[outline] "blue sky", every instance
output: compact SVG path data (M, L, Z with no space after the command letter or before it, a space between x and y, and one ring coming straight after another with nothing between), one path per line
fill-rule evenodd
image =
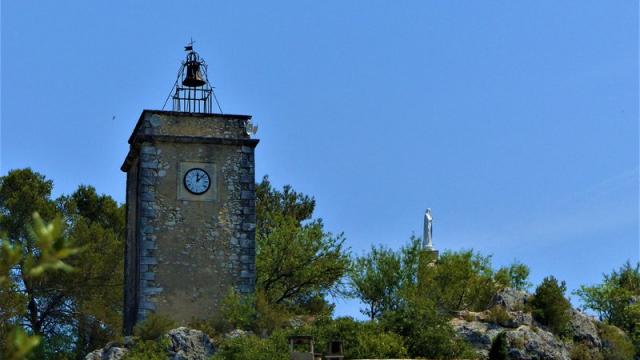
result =
M493 256L497 266L517 259L531 266L535 284L550 273L566 281L570 289L600 280L601 274L639 257L638 1L631 1L324 1L170 1L7 1L1 4L1 171L29 166L55 180L56 194L72 192L79 184L89 184L123 202L125 176L118 170L127 150L127 139L142 109L161 109L183 55L182 46L193 36L196 48L209 64L209 74L225 112L251 114L258 125L257 179L268 173L275 185L292 184L295 189L317 197L317 214L332 232L344 232L354 253L360 254L376 243L398 248L414 233L421 234L422 214L427 206L434 210L434 245L440 249L472 248ZM357 315L357 302L338 302L337 313Z

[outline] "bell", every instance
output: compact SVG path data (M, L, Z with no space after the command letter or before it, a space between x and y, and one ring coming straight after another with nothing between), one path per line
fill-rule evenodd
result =
M182 83L184 86L191 87L197 87L205 85L207 83L203 79L200 70L200 63L196 61L191 61L187 63L186 76Z

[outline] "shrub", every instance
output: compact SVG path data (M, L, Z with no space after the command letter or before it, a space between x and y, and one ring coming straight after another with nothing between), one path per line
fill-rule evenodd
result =
M234 288L230 288L228 292L221 302L219 314L215 319L216 330L223 333L236 329L251 330L256 318L255 301L255 296L251 295L240 295Z
M598 327L600 337L603 343L603 354L605 360L620 360L633 359L635 352L633 344L627 336L619 329L613 326L601 324Z
M502 325L508 323L511 318L509 314L506 309L502 306L497 305L489 309L488 317L488 321L493 323Z
M508 360L508 351L507 347L508 343L506 336L506 332L501 332L493 339L491 347L489 353L489 360Z
M573 346L570 356L572 360L604 360L603 355L597 350L599 349L594 349L590 348L586 343L580 343Z
M339 340L343 342L344 351L345 358L401 358L407 356L407 350L404 344L403 339L400 335L386 331L378 324L374 322L361 322L349 317L344 317L333 319L326 317L319 320L311 326L296 331L307 333L314 336L316 345L316 351L321 352L327 350L330 341L335 340Z
M418 357L444 359L463 358L476 358L475 354L467 343L458 337L455 331L450 325L447 318L437 312L434 304L428 299L417 296L408 296L403 306L398 310L385 314L380 321L384 329L395 333L403 337L410 357Z
M150 314L147 318L140 322L138 322L134 328L133 333L134 335L139 337L143 340L154 340L158 339L164 335L169 330L175 327L176 323L172 320L164 316L155 314Z
M534 295L531 300L532 312L535 319L544 325L548 326L554 334L563 335L567 334L570 318L570 312L571 306L569 302L564 296L566 289L566 285L564 281L560 283L552 276L545 278L541 284L537 287Z
M217 351L212 360L289 360L289 351L285 334L283 331L275 331L270 338L260 338L254 335L241 336L231 339L227 339L221 343Z
M525 291L532 285L528 280L530 271L529 267L519 262L515 262L508 267L503 267L499 269L496 273L494 277L495 281L502 287L509 287L518 290Z
M381 332L361 331L356 336L356 347L348 350L349 358L377 358L381 359L394 358L405 358L408 354L408 353L401 336L394 333L386 332Z
M137 341L132 349L124 356L122 360L164 360L168 357L167 353L167 349L169 345L169 340L165 338L154 340L143 340Z
M436 266L423 268L420 275L421 283L419 287L422 295L435 303L439 309L446 311L457 311L461 310L482 311L486 310L490 305L493 297L500 286L494 279L494 272L491 266L491 256L484 256L479 253L469 250L470 251L453 252L447 251L441 254Z
M264 337L279 329L286 327L289 323L289 320L294 316L288 311L286 306L279 304L270 304L262 291L257 291L255 296L256 312L256 318L253 327L253 331L257 334L259 334Z

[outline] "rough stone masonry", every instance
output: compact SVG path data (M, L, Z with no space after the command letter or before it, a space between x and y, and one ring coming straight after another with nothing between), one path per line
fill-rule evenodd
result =
M209 114L144 110L129 140L130 149L121 169L127 173L126 191L127 227L125 254L125 283L124 328L126 334L130 334L135 323L153 312L167 316L184 325L194 319L206 319L214 315L222 299L232 287L244 294L255 290L255 229L256 225L255 198L254 150L259 140L251 138L245 131L249 115ZM191 169L200 169L207 173L210 185L204 193L196 194L186 189L185 174Z

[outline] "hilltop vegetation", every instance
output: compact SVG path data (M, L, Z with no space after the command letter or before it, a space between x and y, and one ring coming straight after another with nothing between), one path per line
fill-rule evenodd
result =
M326 231L322 220L314 217L315 200L288 187L276 190L266 177L257 185L257 290L252 296L241 296L230 288L220 313L188 325L209 334L218 348L214 359L287 359L286 337L291 334L307 334L315 336L318 349L324 350L330 340L343 339L346 358L475 358L481 353L494 359L513 357L519 345L519 334L525 330L565 347L573 359L632 359L640 349L640 265L626 264L604 277L602 283L583 287L577 292L585 307L598 315L601 323L595 323L571 309L563 282L550 275L534 288L528 279L529 268L521 262L495 269L490 257L473 250L445 251L436 259L421 249L420 239L412 237L398 250L374 245L366 255L354 256L346 246L344 236ZM52 198L53 183L30 169L12 170L0 179L0 229L2 233L0 260L0 335L2 354L37 359L82 359L86 354L110 341L121 341L124 223L124 207L108 196L98 194L91 186L81 186L70 195ZM135 328L139 340L126 356L131 359L163 358L163 333L177 325L164 318L153 316ZM363 304L361 311L369 320L361 321L348 317L334 318L331 298L350 297L359 299ZM498 332L484 332L489 343L478 344L468 339L466 330L502 329ZM496 302L506 294L522 294L522 302L506 304ZM37 212L45 222L33 224L32 215ZM51 242L37 240L44 235L43 229L48 229ZM584 327L597 330L585 338ZM582 319L582 328L576 326L575 319ZM533 288L530 296L523 292Z

